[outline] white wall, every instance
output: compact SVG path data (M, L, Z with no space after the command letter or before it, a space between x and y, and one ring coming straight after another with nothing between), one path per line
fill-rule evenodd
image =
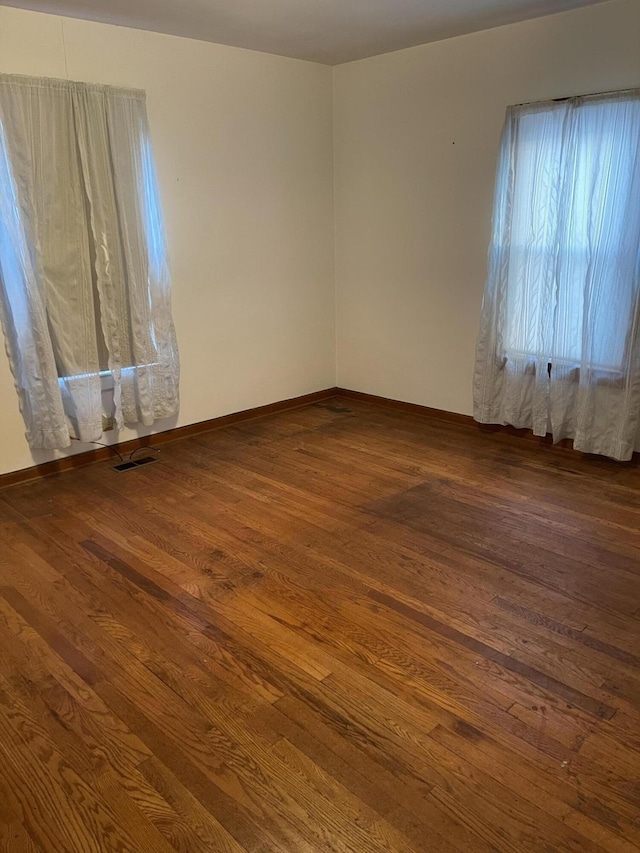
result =
M485 275L497 151L505 108L509 104L640 85L640 1L616 1L347 64L334 69L334 130L338 386L467 414L472 412L471 382L475 344Z
M173 269L173 305L182 362L181 409L177 424L187 424L333 386L335 382L331 69L325 66L213 44L0 7L0 72L63 77L146 89ZM30 454L4 349L0 344L0 474L52 458L46 453ZM119 436L122 441L136 434L129 430ZM88 449L86 445L74 445L75 452ZM160 430L174 424L158 422Z

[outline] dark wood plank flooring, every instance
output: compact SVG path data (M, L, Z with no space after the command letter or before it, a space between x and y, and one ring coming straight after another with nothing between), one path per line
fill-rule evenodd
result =
M166 445L157 464L120 474L104 463L0 492L0 851L47 853L170 853L341 853L471 851L640 851L640 471L634 468L351 400L337 399Z

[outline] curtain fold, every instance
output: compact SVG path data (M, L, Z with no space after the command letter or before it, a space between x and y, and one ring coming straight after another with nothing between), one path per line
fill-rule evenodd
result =
M0 314L10 361L31 448L65 448L72 436L85 441L97 440L102 433L101 369L107 368L113 378L116 425L144 423L174 414L178 408L179 359L170 308L170 280L161 210L143 92L65 81L0 74ZM109 365L101 364L101 351L106 349Z
M499 423L529 428L538 436L551 432L555 441L571 437L577 449L623 460L631 458L640 428L640 203L640 90L508 108L503 130L497 175L488 270L477 348L474 381L474 418L483 423Z

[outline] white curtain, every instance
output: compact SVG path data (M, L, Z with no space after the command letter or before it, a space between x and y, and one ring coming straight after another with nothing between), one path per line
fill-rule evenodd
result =
M640 90L508 108L502 139L495 194L493 228L474 379L474 418L483 423L497 423L529 428L537 435L553 434L554 441L572 437L576 449L624 460L631 458L638 435L640 419Z
M71 435L88 442L102 435L101 352L105 352L113 382L115 419L118 429L126 423L151 425L155 419L170 416L178 410L179 360L170 308L170 280L163 223L143 92L59 80L0 75L0 317L31 448L65 448Z

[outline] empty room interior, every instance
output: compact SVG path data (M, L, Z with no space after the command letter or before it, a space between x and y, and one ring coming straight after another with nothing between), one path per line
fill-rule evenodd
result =
M640 847L640 0L0 0L0 853L632 853Z

